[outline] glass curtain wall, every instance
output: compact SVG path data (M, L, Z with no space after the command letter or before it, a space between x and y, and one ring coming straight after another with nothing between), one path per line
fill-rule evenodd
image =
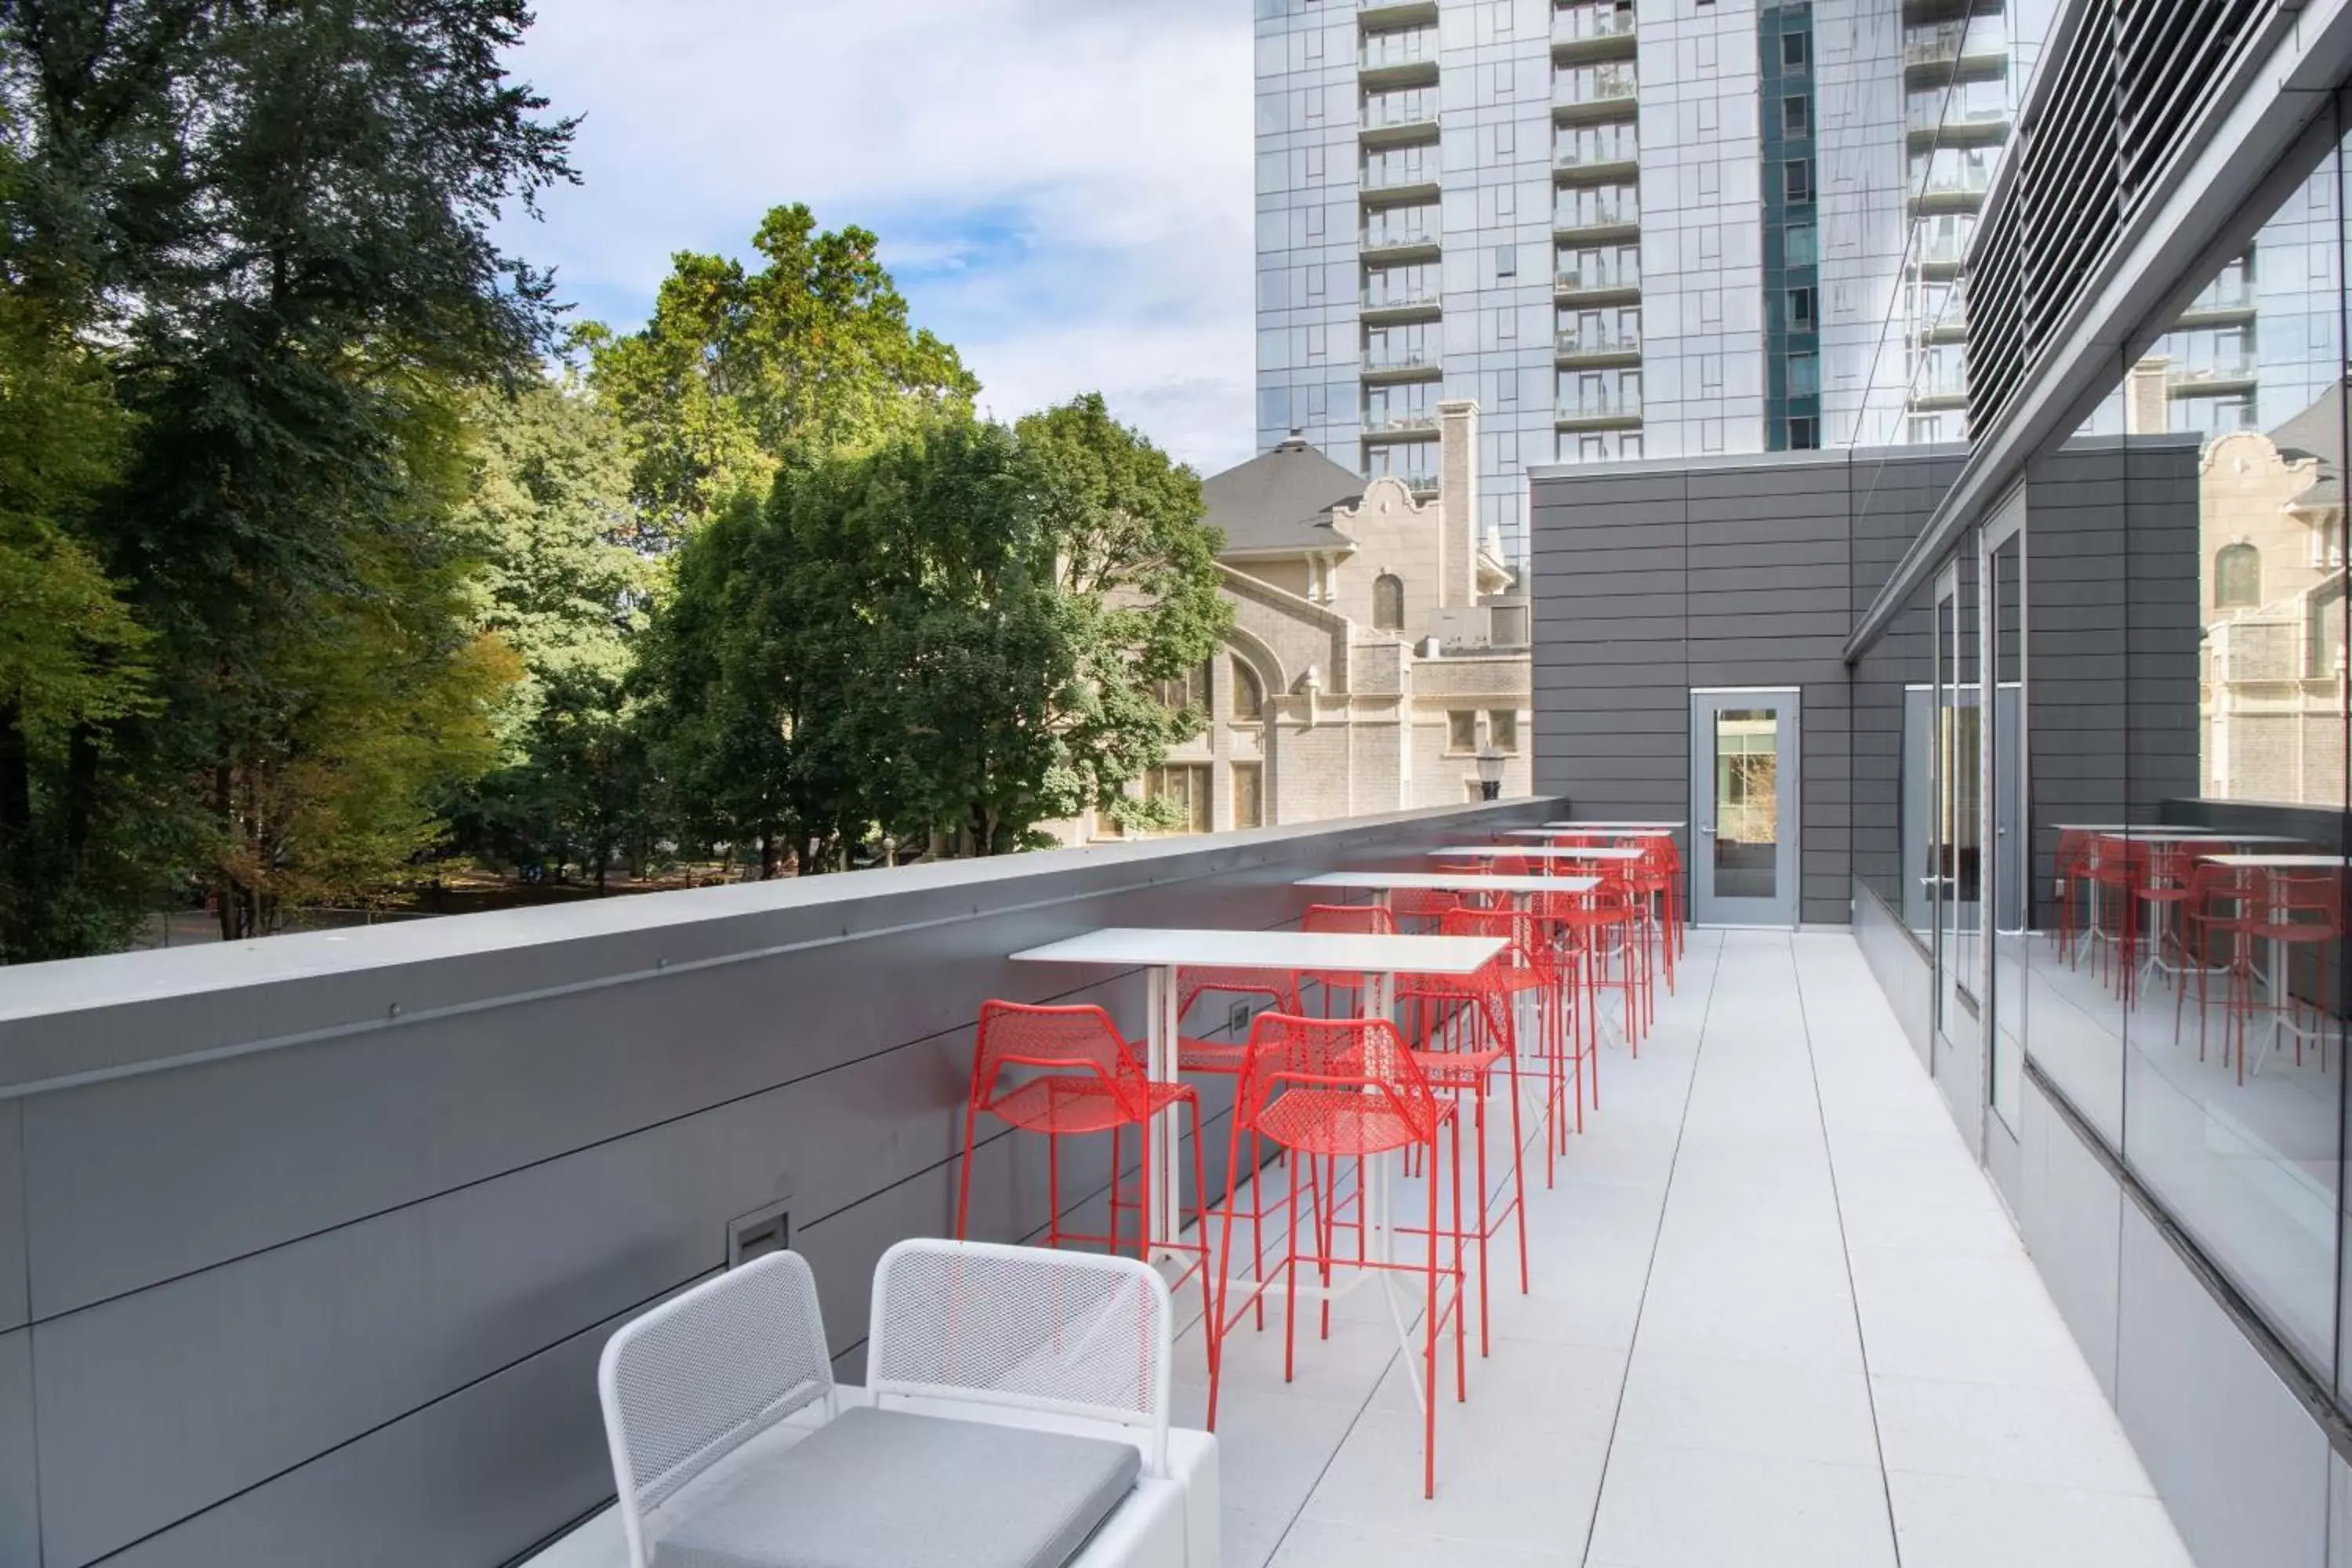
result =
M2189 305L2133 336L2146 350L2111 365L2109 395L2075 436L2029 472L2014 537L2007 505L1960 545L1961 604L1923 588L1853 669L1856 874L1952 973L1991 992L1954 1015L1940 987L1934 1017L1982 1045L1987 1138L2017 1131L2029 1078L2092 1131L2315 1375L2343 1389L2346 900L2347 778L2347 512L2345 121L2338 105L2336 145L2263 224L2249 250L2179 292ZM1854 561L1885 571L1951 480L1931 459L1885 458L1856 485Z

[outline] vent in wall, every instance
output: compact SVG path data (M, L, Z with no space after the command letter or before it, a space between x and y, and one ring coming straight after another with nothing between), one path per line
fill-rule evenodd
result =
M731 1219L727 1226L726 1265L730 1270L762 1256L789 1248L791 1238L787 1202L780 1202Z

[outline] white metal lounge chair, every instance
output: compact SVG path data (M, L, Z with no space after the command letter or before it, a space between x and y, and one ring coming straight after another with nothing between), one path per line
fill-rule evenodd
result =
M866 1389L835 1385L812 1274L797 1254L775 1253L683 1293L615 1332L600 1361L599 1387L614 1467L625 1554L550 1552L547 1561L662 1568L1214 1568L1218 1544L1214 1439L1169 1427L1171 1308L1165 1281L1133 1258L921 1239L898 1244L880 1259L873 1287Z

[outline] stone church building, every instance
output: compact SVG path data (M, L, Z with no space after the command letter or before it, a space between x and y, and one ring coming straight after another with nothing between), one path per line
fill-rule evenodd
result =
M1497 542L1476 537L1476 404L1462 400L1438 405L1439 482L1433 495L1414 495L1400 479L1366 479L1294 437L1265 453L1202 482L1208 520L1226 539L1218 564L1235 622L1225 648L1168 699L1207 708L1209 729L1130 788L1176 801L1195 832L1298 823L1477 799L1477 753L1490 744L1505 757L1503 795L1526 795L1531 785L1529 614ZM1070 827L1076 842L1117 833L1091 817Z

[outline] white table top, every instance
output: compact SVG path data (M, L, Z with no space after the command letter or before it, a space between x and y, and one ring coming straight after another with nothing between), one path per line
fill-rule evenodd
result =
M1541 830L1510 830L1514 832L1540 831L1569 831L1584 830L1605 831L1671 832L1686 827L1687 822L1679 820L1640 820L1597 821L1578 820L1549 822Z
M2316 869L2345 868L2347 863L2347 856L2311 854L2221 854L2202 858L2210 862L2228 866L2282 869L2294 868Z
M1011 954L1013 961L1140 966L1183 966L1456 974L1474 973L1507 947L1505 938L1487 937L1153 928L1107 928Z
M1433 858L1454 856L1495 858L1517 857L1531 859L1633 860L1642 858L1646 852L1641 849L1608 847L1551 847L1489 844L1460 847L1428 851Z
M1507 876L1479 873L1365 871L1327 873L1300 879L1296 885L1305 888L1523 893L1587 892L1599 885L1598 878L1569 876Z
M1549 840L1566 837L1671 837L1675 829L1663 826L1622 826L1580 825L1574 827L1549 827L1511 829L1504 830L1504 837Z

